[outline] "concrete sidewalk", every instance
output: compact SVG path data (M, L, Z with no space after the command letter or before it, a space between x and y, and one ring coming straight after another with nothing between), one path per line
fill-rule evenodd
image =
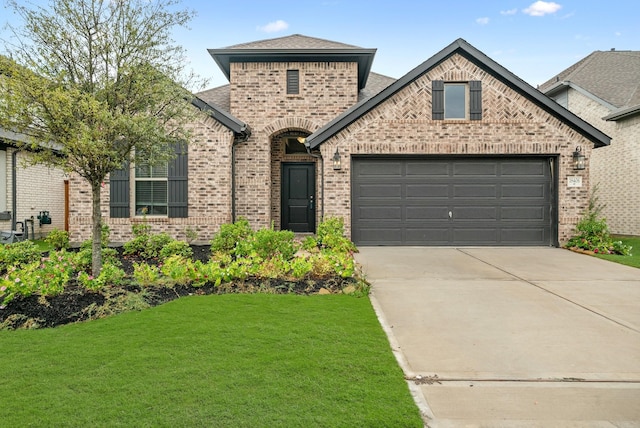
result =
M373 286L372 298L407 377L423 376L418 386L410 382L419 401L424 397L427 406L423 409L431 427L484 426L559 426L629 427L640 426L640 270L559 249L545 248L476 248L362 247L357 257Z

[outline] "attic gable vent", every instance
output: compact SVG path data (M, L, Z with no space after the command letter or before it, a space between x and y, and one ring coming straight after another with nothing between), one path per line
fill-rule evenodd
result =
M287 70L287 87L286 94L299 94L299 70Z

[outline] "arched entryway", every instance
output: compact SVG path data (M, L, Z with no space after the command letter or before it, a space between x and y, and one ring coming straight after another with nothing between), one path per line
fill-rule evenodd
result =
M315 232L319 202L317 195L317 158L308 153L303 141L311 133L305 129L295 128L287 128L274 133L271 137L271 214L274 227L284 230L290 230L298 233Z

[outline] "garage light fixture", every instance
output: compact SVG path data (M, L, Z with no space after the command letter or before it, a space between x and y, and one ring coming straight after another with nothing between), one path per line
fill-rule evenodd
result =
M573 154L574 169L577 170L584 170L585 168L585 157L582 153L582 150L580 146L577 146Z
M335 170L340 170L341 168L341 156L338 150L338 148L336 148L336 150L332 158L333 168Z

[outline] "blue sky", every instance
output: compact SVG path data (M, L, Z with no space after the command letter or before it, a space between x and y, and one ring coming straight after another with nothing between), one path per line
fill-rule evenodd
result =
M533 86L540 84L595 50L640 50L640 3L636 0L612 0L608 1L576 0L537 1L531 0L461 0L455 1L393 0L182 0L182 6L197 11L197 17L192 21L190 30L176 30L175 41L186 48L193 69L202 76L210 79L208 88L228 83L206 49L223 47L246 42L297 34L327 39L378 50L371 70L397 79L456 39L461 37Z

